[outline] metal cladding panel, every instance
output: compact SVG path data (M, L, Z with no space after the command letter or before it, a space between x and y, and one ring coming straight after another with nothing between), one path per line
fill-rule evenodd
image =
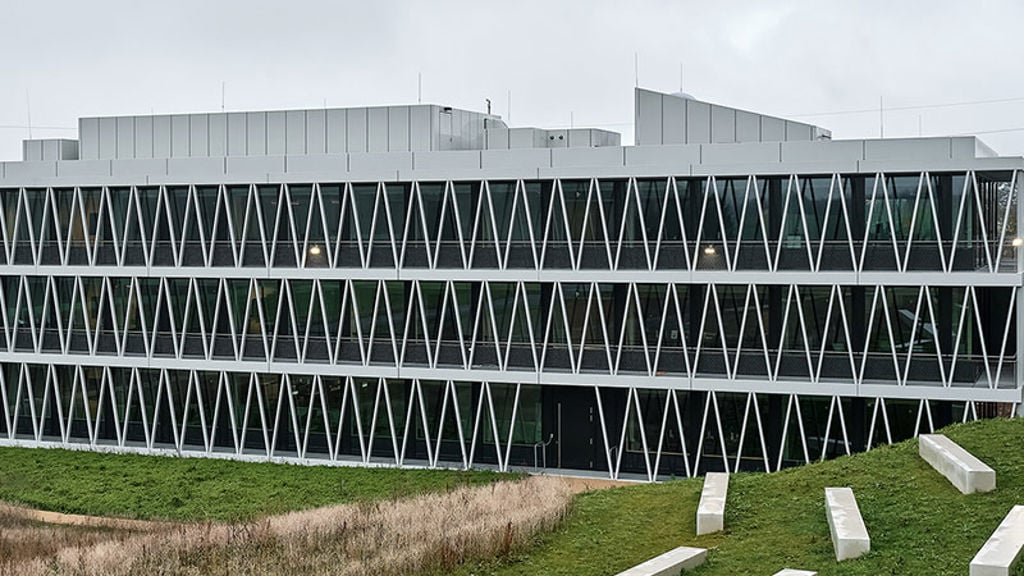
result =
M46 161L53 161L60 160L59 153L60 152L58 144L59 142L55 140L41 140L39 143L38 149L41 155L41 160Z
M71 162L63 162L57 163L57 177L84 178L102 176L109 176L111 172L111 159L101 159L99 160L94 160Z
M117 144L117 153L113 158L124 158L129 159L135 157L135 118L131 117L118 117L116 120Z
M481 165L480 155L481 151L471 150L464 151L424 152L415 153L413 156L415 170L472 169L479 169Z
M36 161L43 161L43 148L41 140L23 140L23 152L22 157L23 161L31 162Z
M140 179L151 176L165 176L167 171L167 159L136 159L134 160L115 160L111 161L110 172L111 176L118 178L127 178Z
M431 146L432 130L432 118L430 106L410 106L409 127L409 138L410 144L409 149L414 152L427 151L435 149Z
M410 151L410 107L401 106L388 108L388 151Z
M327 152L326 145L326 111L322 110L308 110L306 113L306 148L304 153L313 154L324 154Z
M79 160L79 141L75 140L60 140L60 160Z
M326 110L326 153L331 154L341 154L348 151L347 138L347 115L346 110L341 109Z
M209 149L209 155L213 157L227 156L227 114L220 114L209 114L208 119Z
M176 158L186 158L190 156L189 148L190 142L190 120L188 115L175 115L171 117L171 157Z
M636 134L636 145L658 144L662 143L663 136L662 129L663 108L665 96L659 93L642 90L636 90L636 116L635 120Z
M401 170L413 170L413 153L398 153L353 153L349 154L350 171L354 173L375 174L394 172Z
M672 145L662 146L625 147L625 166L667 166L674 167L674 174L684 174L689 171L690 165L699 163L701 158L701 145Z
M716 165L757 164L779 162L780 156L780 142L746 142L741 143L707 144L702 146L702 164Z
M94 159L99 157L99 122L97 118L84 118L79 120L79 135L81 143L80 150L80 157L83 159Z
M347 109L347 146L346 150L351 153L364 152L368 151L367 142L367 109L363 108Z
M950 138L930 138L928 139L902 139L868 140L864 141L864 150L865 160L916 161L942 159L950 159Z
M686 129L687 127L687 143L692 144L710 143L711 139L711 106L705 103L688 99L687 104Z
M568 131L568 147L572 148L585 147L590 147L594 146L593 130L587 129L572 129Z
M229 113L227 116L227 155L234 156L241 156L247 154L247 115L244 113Z
M539 167L550 167L552 150L543 148L535 148L531 149L509 150L486 150L481 152L481 161L483 169L487 170L500 169L510 169L536 172Z
M287 154L304 154L306 151L306 111L298 110L296 111L289 111L285 113L286 123L286 127L285 150Z
M552 150L552 167L556 168L567 167L598 167L621 168L624 164L622 147L603 147L601 148L569 148Z
M830 141L805 141L785 142L781 144L782 160L787 163L794 162L856 162L864 159L864 141Z
M251 112L246 114L247 144L246 155L263 155L267 154L267 114L264 112Z
M167 160L167 172L168 178L182 182L193 181L204 181L214 182L224 177L224 165L226 160L222 158L173 158Z
M117 154L117 125L116 118L99 118L99 147L98 158L103 159L115 158Z
M735 109L712 105L711 110L711 123L712 131L711 138L713 143L727 143L736 142L736 111Z
M134 157L138 159L148 159L154 157L154 119L150 116L142 116L135 118L134 124L135 134L134 143L135 141Z
M485 149L490 150L504 150L509 148L509 130L502 128L500 129L490 129L486 131L486 137L487 139Z
M285 172L285 156L253 156L251 157L230 157L226 159L225 171L228 176L245 178L257 181L266 180L267 174L277 174Z
M761 116L761 141L785 141L785 121L781 119L767 116Z
M343 154L335 155L309 155L289 157L286 160L289 174L298 174L311 173L316 174L316 178L325 179L340 177L344 179L348 169L348 156Z
M761 142L761 134L760 115L744 111L738 110L735 113L735 136L737 142Z
M373 153L388 152L388 110L385 108L370 108L368 111L368 125L367 132L368 138L367 151Z
M266 114L266 155L283 155L286 151L287 123L287 117L285 112L281 111L273 111Z
M14 183L31 184L38 180L56 177L57 171L57 162L9 162L5 164L5 180Z
M190 124L190 146L189 157L211 157L209 143L209 118L207 114L193 114L189 116Z
M786 121L786 141L811 140L813 139L813 131L812 126L805 124L790 121Z
M662 135L661 144L682 144L686 143L686 106L687 100L682 98L670 97L665 97L663 101L662 124Z
M171 154L171 116L155 116L153 119L153 157L158 158L169 158Z

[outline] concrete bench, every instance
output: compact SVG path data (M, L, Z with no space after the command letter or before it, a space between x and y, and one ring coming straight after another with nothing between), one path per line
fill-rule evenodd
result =
M707 549L687 547L678 547L618 574L617 576L679 576L683 570L690 570L703 564L706 558Z
M983 462L943 435L939 434L921 435L919 441L919 455L937 471L947 478L955 487L965 494L977 492L988 492L996 489L996 476L995 471Z
M1012 568L1017 562L1024 547L1024 506L1016 505L1011 510L971 561L970 568L970 576L1008 576Z
M870 551L870 539L851 487L825 488L826 504L826 513L837 561L856 558Z
M785 569L776 573L774 576L817 576L817 572L791 569Z
M712 473L706 474L704 483L697 511L696 524L696 535L703 535L718 532L724 530L724 515L729 479L729 475L725 473Z

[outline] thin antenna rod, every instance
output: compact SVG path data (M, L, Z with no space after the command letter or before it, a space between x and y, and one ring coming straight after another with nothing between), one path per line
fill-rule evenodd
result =
M923 136L923 120L922 115L918 114L918 136L921 137Z
M226 99L226 82L222 80L222 96L221 109L223 113L225 111Z
M573 129L574 127L574 112L572 111L570 111L570 129Z
M683 62L680 62L679 73L679 90L681 93L684 92L684 67Z
M634 52L634 63L635 83L635 87L639 87L639 57L638 52Z
M25 110L26 114L29 118L29 139L32 140L32 96L30 96L28 88L26 88L25 93Z
M418 73L418 93L417 100L418 104L422 104L422 73Z
M510 88L507 93L507 106L506 123L511 125L511 118L512 96L512 92Z

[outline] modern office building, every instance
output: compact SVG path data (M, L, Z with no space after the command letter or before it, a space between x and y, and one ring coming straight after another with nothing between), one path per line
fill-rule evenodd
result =
M0 163L0 405L0 444L364 465L538 468L657 479L716 470L770 470L865 449L952 422L1016 411L1022 396L1020 205L1022 158L998 156L974 137L839 140L815 126L638 88L634 147L620 145L620 135L602 130L511 128L496 116L431 105L91 118L80 119L78 140L26 140L23 161Z

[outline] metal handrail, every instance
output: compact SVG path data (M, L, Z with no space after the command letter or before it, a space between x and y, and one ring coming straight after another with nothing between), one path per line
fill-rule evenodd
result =
M537 442L533 445L534 461L534 468L541 468L546 469L546 448L553 440L555 434L550 434L548 441L545 442L541 441ZM538 456L537 449L540 448L543 465L542 467L538 467Z

